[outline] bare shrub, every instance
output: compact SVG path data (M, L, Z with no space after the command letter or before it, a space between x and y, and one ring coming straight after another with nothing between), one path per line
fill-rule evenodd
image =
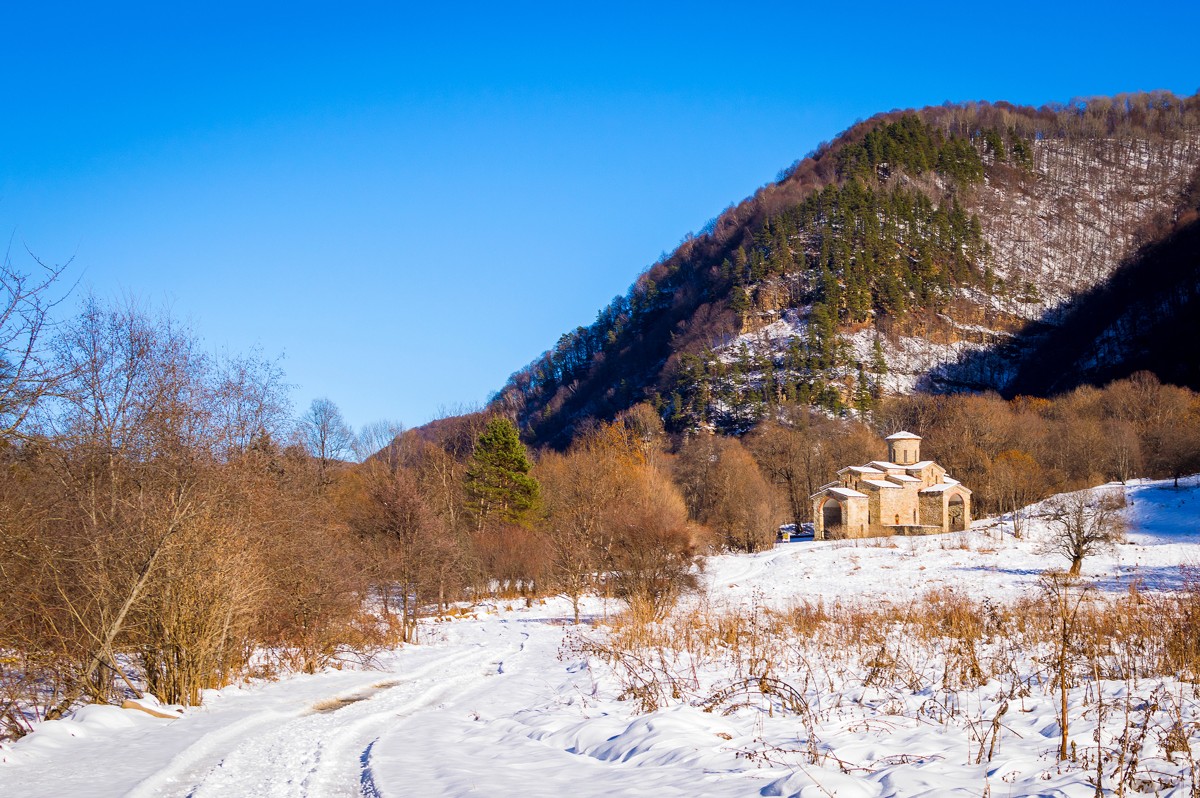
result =
M531 602L548 569L548 553L545 543L534 530L515 524L496 522L487 524L477 531L471 533L471 542L481 573L492 582L494 591L502 597L521 597Z
M287 426L277 368L258 357L218 360L205 352L193 334L168 316L130 302L109 307L91 298L77 318L59 327L53 348L53 368L59 376L54 393L40 398L27 439L0 450L0 517L7 530L0 551L0 651L16 653L0 667L6 734L21 734L33 719L57 717L81 700L110 701L147 688L164 701L192 704L206 688L220 686L246 672L254 650L266 645L296 666L314 669L346 653L358 654L371 644L372 629L360 616L365 596L357 547L347 544L328 503L313 491L313 461L301 452L278 449L278 434Z
M1068 574L1074 577L1080 574L1084 557L1097 553L1123 539L1125 532L1124 516L1121 511L1125 504L1123 491L1097 489L1080 491L1055 498L1045 505L1044 514L1052 529L1052 535L1045 545L1046 551L1063 554L1070 562Z
M390 618L394 609L399 611L401 638L404 642L416 642L418 620L424 607L440 601L439 589L448 573L460 562L453 535L443 527L428 505L415 473L400 465L377 460L365 464L348 482L353 481L357 490L349 505L351 527L370 548L369 571L385 617Z

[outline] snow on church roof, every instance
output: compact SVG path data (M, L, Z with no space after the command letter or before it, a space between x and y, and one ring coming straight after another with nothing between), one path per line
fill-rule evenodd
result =
M882 475L884 472L869 465L865 466L852 466L846 467L838 471L839 474L848 471L854 472L860 474Z
M905 431L901 431L884 438L888 441L901 440L921 440L921 437L910 432Z
M900 489L902 486L896 483L884 480L868 479L864 479L861 483L877 488L883 488Z
M846 498L867 498L867 495L858 491L852 489L841 487L826 488L826 492L833 495Z
M934 484L919 491L923 494L941 493L953 489L960 489L970 494L970 491L964 487L958 482L954 480L948 480L950 481Z

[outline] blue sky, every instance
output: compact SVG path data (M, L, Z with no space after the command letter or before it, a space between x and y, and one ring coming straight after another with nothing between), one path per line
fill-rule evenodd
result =
M914 5L694 4L356 4L348 9L310 2L276 6L124 4L104 8L49 3L6 9L1 53L7 110L0 132L0 229L12 239L14 265L28 265L25 247L50 263L73 259L70 275L104 298L134 294L189 320L211 348L281 355L299 412L317 395L332 398L354 426L386 417L413 426L463 404L479 403L568 329L585 323L663 252L853 121L887 109L978 99L1038 104L1081 96L1163 88L1190 95L1200 87L1195 37L1200 21L1198 4L1145 2L1134 5L976 4Z

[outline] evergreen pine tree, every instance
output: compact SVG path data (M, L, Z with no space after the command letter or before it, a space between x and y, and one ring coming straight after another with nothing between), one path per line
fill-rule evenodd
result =
M853 403L855 408L860 414L865 416L872 411L874 404L874 400L871 389L871 385L868 379L862 364L858 364L857 373L853 394Z
M888 374L888 368L881 341L877 336L873 342L872 352L871 371L877 375L882 376Z
M998 130L994 129L989 129L985 132L984 136L987 149L992 153L994 158L997 163L1004 163L1006 160L1006 152L1003 140Z
M539 484L529 473L532 466L526 450L512 421L504 417L494 417L487 425L477 441L466 474L467 509L477 518L480 528L486 520L490 520L527 525L538 504L539 496Z

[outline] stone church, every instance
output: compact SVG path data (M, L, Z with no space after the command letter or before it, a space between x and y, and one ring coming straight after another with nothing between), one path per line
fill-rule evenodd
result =
M971 521L970 511L971 491L946 474L946 470L934 462L920 459L920 436L902 431L887 437L888 461L871 461L863 466L849 466L838 471L838 480L824 486L811 497L816 540L894 535L922 535L967 529Z

